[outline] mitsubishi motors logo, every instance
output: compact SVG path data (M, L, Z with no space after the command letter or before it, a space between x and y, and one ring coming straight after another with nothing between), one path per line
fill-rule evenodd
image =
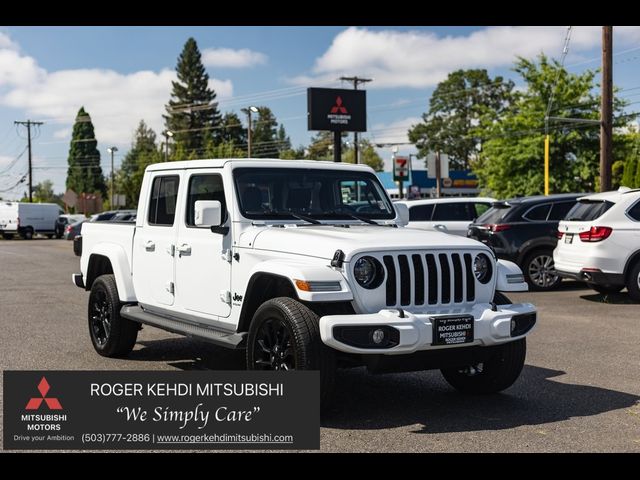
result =
M330 112L327 116L331 125L348 125L351 119L351 115L348 114L347 108L343 105L343 101L341 96L336 97L335 105L330 109Z
M348 112L346 108L342 104L343 102L341 97L337 96L336 100L336 104L331 109L331 114L341 113L342 114L347 114Z
M43 402L44 401L49 409L50 410L62 410L63 408L58 399L54 397L47 397L47 393L50 391L50 386L45 377L43 376L37 387L42 397L32 397L28 402L25 408L27 410L38 410Z

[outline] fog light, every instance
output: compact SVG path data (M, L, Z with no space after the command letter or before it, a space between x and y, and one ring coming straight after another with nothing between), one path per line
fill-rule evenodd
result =
M377 329L373 331L372 335L372 339L375 344L380 344L384 339L384 335L385 337L384 331L381 329Z

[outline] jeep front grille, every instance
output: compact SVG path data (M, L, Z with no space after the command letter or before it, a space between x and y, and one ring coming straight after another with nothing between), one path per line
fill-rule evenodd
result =
M473 271L473 259L470 253L461 254L457 253L383 255L383 262L387 272L386 281L386 306L431 305L472 302L475 300L475 277Z

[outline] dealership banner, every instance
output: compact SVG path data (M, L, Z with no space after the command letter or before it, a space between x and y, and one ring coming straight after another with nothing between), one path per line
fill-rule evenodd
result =
M201 371L3 371L3 429L4 449L12 450L33 449L237 449L320 449L319 372Z

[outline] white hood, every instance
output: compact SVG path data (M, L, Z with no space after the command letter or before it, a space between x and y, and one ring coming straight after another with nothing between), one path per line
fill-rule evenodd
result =
M459 236L408 228L395 228L388 226L351 225L347 228L330 225L274 227L270 226L254 227L242 235L241 246L258 249L283 252L328 259L333 258L335 251L339 249L345 253L345 260L348 261L356 253L363 251L387 251L429 249L449 249L454 248L488 250L486 246L477 241Z

